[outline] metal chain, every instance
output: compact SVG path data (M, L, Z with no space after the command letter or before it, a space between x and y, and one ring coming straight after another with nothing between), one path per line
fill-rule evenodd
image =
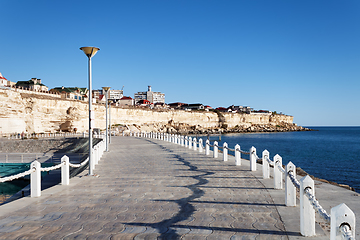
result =
M35 168L33 168L29 170L22 173L17 174L12 176L1 178L0 179L0 183L10 181L23 177L25 177L25 176L30 174L36 171Z
M330 216L323 208L316 199L314 195L311 192L310 188L306 188L304 191L306 196L307 196L311 204L314 208L324 220L328 223L330 223Z
M340 226L340 230L342 234L343 239L350 240L354 240L356 239L352 236L352 232L349 225L348 224L344 224Z
M55 170L63 166L64 164L65 166L65 162L63 162L59 164L54 166L50 167L41 168L41 171L44 172Z

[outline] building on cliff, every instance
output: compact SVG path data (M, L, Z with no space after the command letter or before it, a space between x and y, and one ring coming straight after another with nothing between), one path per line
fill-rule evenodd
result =
M12 82L8 80L4 77L3 77L1 73L0 74L0 86L5 87L11 87L16 84L14 83L16 82Z
M19 81L14 85L17 87L34 91L48 91L48 87L41 83L41 79L33 78L29 79L31 80L23 81Z
M148 91L144 92L139 92L134 94L135 104L137 104L142 100L146 100L153 104L158 103L165 103L165 94L160 92L154 92L151 90L151 86L148 86Z
M134 106L134 99L130 98L132 97L125 96L123 97L118 101L120 107L121 106Z
M246 113L250 114L253 110L254 112L254 109L248 106L237 106L231 105L233 106L230 106L227 108L229 112L233 112Z
M87 88L69 87L65 87L64 86L60 87L57 87L50 90L50 92L57 93L61 94L61 97L65 99L86 100L84 99L87 98L87 94L88 90Z
M123 90L114 90L110 89L109 92L109 100L112 100L114 102L118 102L123 96ZM103 95L105 95L105 91L103 90L98 90L101 91L102 96Z

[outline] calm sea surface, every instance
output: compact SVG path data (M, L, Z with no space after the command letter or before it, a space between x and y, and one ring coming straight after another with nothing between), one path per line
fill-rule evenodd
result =
M302 132L267 133L226 134L222 136L219 145L222 146L223 142L227 142L229 147L233 149L236 144L240 145L242 150L248 150L252 146L256 147L258 156L261 157L263 150L267 149L270 153L271 159L277 154L281 156L285 165L290 161L310 174L316 177L348 185L355 188L357 192L360 192L360 127L308 127L318 131ZM210 137L211 141L217 138Z

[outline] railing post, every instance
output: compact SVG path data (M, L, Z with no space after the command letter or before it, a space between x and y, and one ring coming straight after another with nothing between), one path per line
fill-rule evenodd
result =
M262 167L263 175L263 179L267 179L270 178L270 169L268 161L266 159L268 158L269 160L269 151L265 150L262 153Z
M291 172L295 178L296 180L296 168L294 164L290 161L286 166L285 171L286 169L285 178L285 200L286 206L296 206L296 188L292 182L289 176L289 172Z
M193 139L193 150L196 151L197 149L197 139L195 136Z
M61 163L63 163L65 164L61 166L61 184L64 185L69 185L69 157L65 155L61 158Z
M331 220L330 227L331 225L330 236L330 240L338 240L342 239L341 234L340 227L342 227L347 224L351 233L355 240L355 215L351 209L344 203L340 204L341 205L336 206L331 209Z
M223 161L228 161L228 148L227 150L228 145L225 141L223 144Z
M280 171L279 167L282 167L282 157L278 154L274 156L274 189L282 189L283 187L283 179L281 169Z
M187 138L189 139L189 149L192 149L192 137Z
M30 167L31 169L35 168L35 172L32 172L30 176L30 181L31 187L30 185L31 191L31 197L40 197L41 195L41 166L40 162L36 161L35 161L31 163Z
M203 141L200 137L198 141L199 141L199 153L202 153L203 151Z
M188 147L188 136L185 136L184 139L185 143L184 144L185 147Z
M241 151L240 145L236 144L235 147L235 164L236 166L240 166L241 164L241 154L240 149Z
M256 149L253 145L250 149L250 170L252 171L256 171Z
M94 148L95 154L95 164L97 165L98 164L100 159L99 154L99 147L97 144Z
M95 168L95 161L93 161L90 163L90 167L92 168L92 172ZM92 147L92 156L94 156L94 150Z
M314 236L315 234L315 210L311 204L311 203L305 193L305 189L310 189L311 193L315 195L314 181L308 176L306 176L300 179L300 231L302 235L307 237Z
M181 139L181 146L184 146L184 136L182 134Z
M218 142L216 141L214 141L213 153L213 157L216 158L218 158Z
M209 139L207 139L205 145L205 155L209 155L210 153L210 145L209 147L210 143Z

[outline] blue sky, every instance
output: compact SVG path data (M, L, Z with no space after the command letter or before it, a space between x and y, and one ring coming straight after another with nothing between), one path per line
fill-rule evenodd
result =
M152 90L166 93L166 102L202 103L214 107L236 105L250 106L256 109L272 110L294 116L294 123L305 126L360 126L360 0L304 0L300 1L278 0L188 0L68 1L4 1L0 2L1 15L0 31L1 37L0 72L10 81L28 80L33 77L39 78L50 88L61 86L72 86L87 87L87 57L78 49L83 46L95 46L101 49L93 58L93 89L110 86L114 89L121 89L124 85L124 94L133 97L135 92L147 90L147 86L151 84Z

